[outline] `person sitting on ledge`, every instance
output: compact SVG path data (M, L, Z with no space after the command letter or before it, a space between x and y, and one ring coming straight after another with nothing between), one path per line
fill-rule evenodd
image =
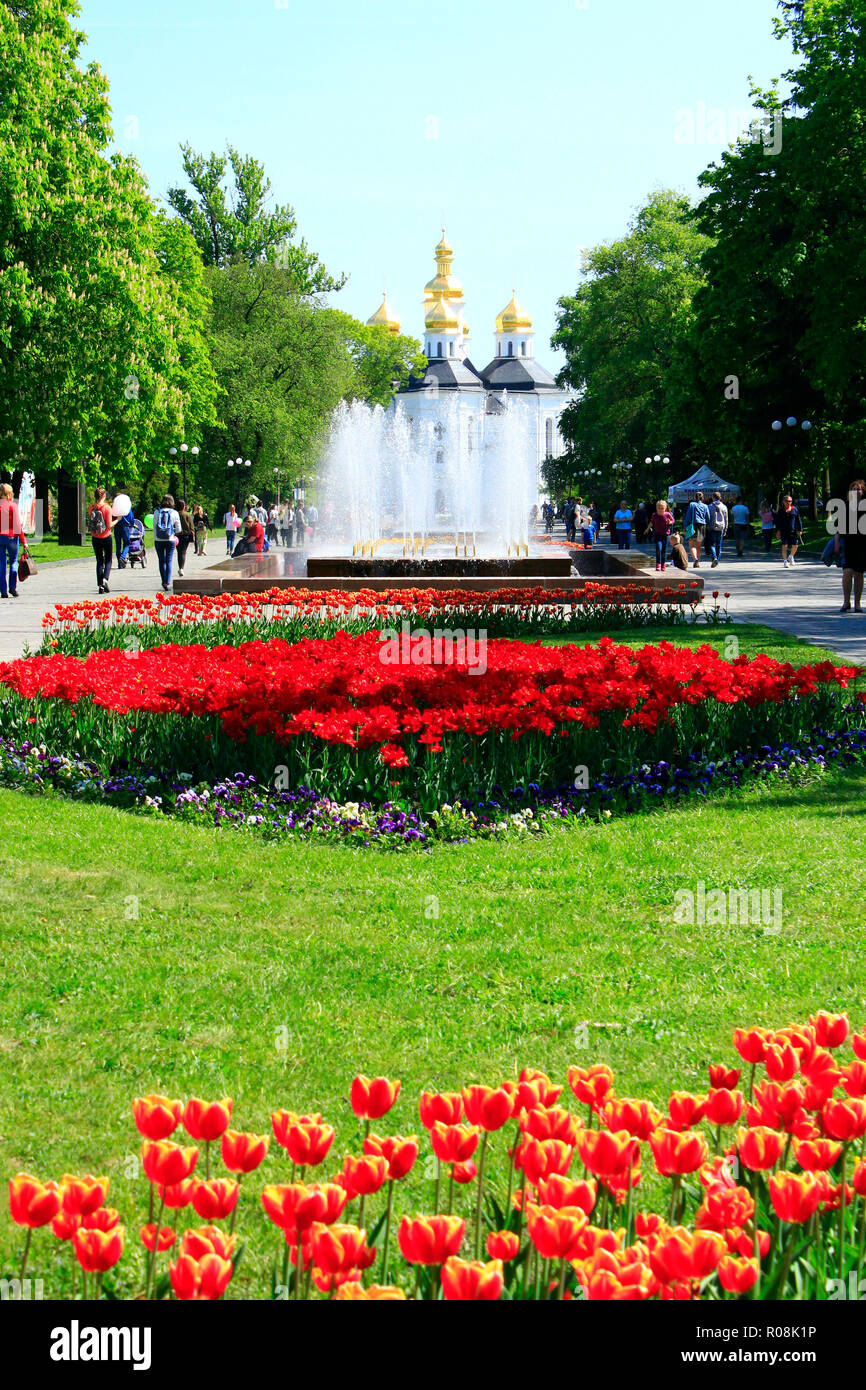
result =
M264 544L265 530L263 525L257 514L251 511L245 519L245 529L244 538L246 542L246 552L262 553Z

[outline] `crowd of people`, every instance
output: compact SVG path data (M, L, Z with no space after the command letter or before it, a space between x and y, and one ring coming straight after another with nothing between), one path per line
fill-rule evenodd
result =
M319 522L318 508L313 504L306 505L302 500L271 505L267 510L257 499L253 500L243 519L232 503L224 516L227 554L231 556L278 547L303 549L314 540ZM237 534L242 525L246 529L240 540Z

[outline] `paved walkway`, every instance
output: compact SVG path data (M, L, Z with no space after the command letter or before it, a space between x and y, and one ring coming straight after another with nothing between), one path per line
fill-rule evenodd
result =
M767 624L833 650L849 662L866 665L866 615L841 615L841 571L828 569L815 559L800 559L794 570L785 570L776 555L770 561L753 551L747 559L737 560L731 548L715 571L704 561L699 572L706 580L707 602L713 589L730 593L729 610L736 620ZM98 602L93 558L76 561L59 562L41 567L38 575L21 586L19 599L0 601L0 659L7 660L22 655L26 644L35 652L41 641L41 616L56 603L88 598ZM151 548L148 569L112 570L111 592L150 596L159 590L158 568ZM225 557L217 536L210 543L208 556L202 559L188 554L185 575L190 578Z

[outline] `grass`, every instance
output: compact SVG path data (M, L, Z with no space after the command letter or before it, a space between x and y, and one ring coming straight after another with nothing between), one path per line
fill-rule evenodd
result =
M44 536L38 544L28 541L28 550L38 565L67 560L83 560L92 558L92 548L89 543L80 546L59 544L57 537L49 534Z
M706 1089L708 1061L733 1060L732 1027L804 1019L817 1008L848 1009L860 1028L866 977L862 940L864 777L837 771L798 786L758 787L693 804L534 839L437 847L432 853L395 855L314 844L275 844L46 797L0 791L0 822L14 830L0 841L0 905L6 925L0 1000L0 1041L5 1077L0 1102L0 1151L4 1173L107 1172L129 1232L120 1278L131 1281L146 1183L135 1175L138 1143L130 1112L131 1097L154 1090L177 1096L235 1097L235 1127L268 1134L271 1109L322 1110L338 1130L328 1174L361 1145L361 1131L346 1101L356 1071L401 1077L405 1089L382 1131L418 1133L418 1092L515 1075L524 1063L542 1067L562 1082L568 1064L606 1061L616 1070L618 1094L647 1096L663 1109L671 1089ZM781 890L781 927L676 925L676 894L703 881L710 887ZM232 1296L262 1296L279 1243L257 1200L264 1181L288 1181L288 1162L274 1145L263 1169L246 1180L238 1226L248 1245ZM759 650L796 662L827 654L767 628L672 629L677 642L723 644L734 635L747 655ZM64 1290L69 1251L39 1233L30 1264L51 1296ZM433 1182L425 1145L416 1171L397 1195L400 1209L430 1209ZM10 1273L21 1249L20 1233L5 1219L0 1226L0 1268ZM503 1179L503 1133L491 1145L494 1186ZM470 1197L461 1189L456 1203L468 1215Z

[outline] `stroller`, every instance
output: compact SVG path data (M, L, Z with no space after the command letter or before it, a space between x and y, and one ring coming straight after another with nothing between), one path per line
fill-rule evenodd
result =
M131 568L139 563L144 570L147 564L147 554L145 542L145 527L142 521L136 519L131 526L127 561Z

